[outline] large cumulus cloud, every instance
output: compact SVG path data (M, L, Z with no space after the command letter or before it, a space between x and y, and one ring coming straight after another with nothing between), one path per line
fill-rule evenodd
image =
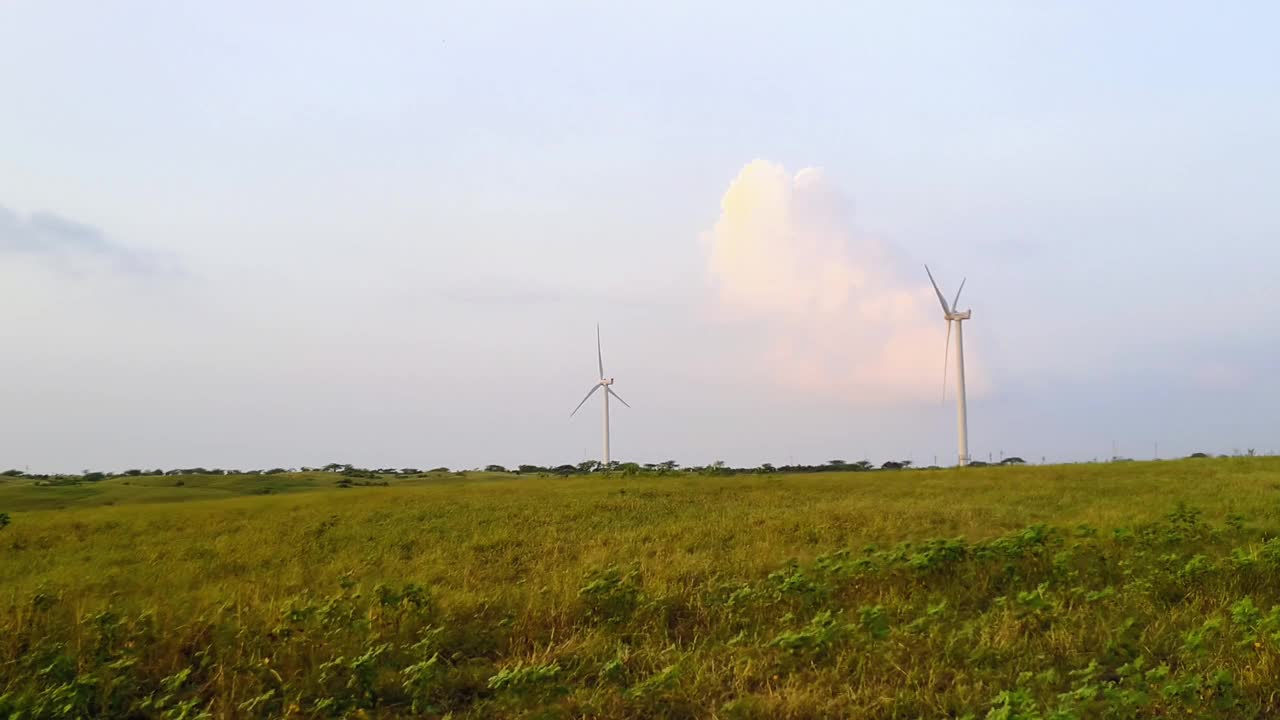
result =
M854 233L849 204L819 168L806 168L793 175L777 164L757 159L744 167L723 195L720 217L707 235L709 275L723 313L757 333L760 354L756 359L777 383L790 388L831 394L847 400L888 402L939 398L946 323L921 267L905 261L892 247Z

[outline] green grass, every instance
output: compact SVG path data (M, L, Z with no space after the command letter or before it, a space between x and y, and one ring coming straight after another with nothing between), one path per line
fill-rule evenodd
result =
M1177 462L804 475L531 478L487 475L390 479L390 487L336 488L334 475L135 477L67 487L38 487L21 479L0 481L0 509L13 523L0 531L0 717L525 717L914 718L1269 717L1280 712L1280 539L1280 459L1234 458Z

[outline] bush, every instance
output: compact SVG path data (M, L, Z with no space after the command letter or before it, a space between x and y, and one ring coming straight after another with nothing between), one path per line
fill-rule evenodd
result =
M12 523L10 517L10 516L6 513L0 513L0 529L2 529Z

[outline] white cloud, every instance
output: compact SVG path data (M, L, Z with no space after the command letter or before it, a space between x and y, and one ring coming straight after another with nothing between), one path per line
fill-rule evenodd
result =
M720 218L706 237L710 277L725 315L756 330L762 344L758 362L775 381L789 388L831 394L847 400L878 402L939 398L946 324L922 269L909 266L890 246L852 233L849 204L818 168L806 168L791 176L782 166L756 159L744 167L723 195ZM980 392L983 382L967 352L971 386Z

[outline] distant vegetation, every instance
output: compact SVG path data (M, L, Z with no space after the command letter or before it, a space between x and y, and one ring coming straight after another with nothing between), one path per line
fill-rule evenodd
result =
M344 466L271 474L118 475L80 484L43 484L17 477L0 484L0 625L0 718L577 718L1107 718L1146 717L1263 718L1280 711L1280 459L1239 457L1178 462L893 471L893 483L869 468L836 460L809 474L738 473L716 462L692 473L669 466L613 467L610 477L549 473L390 473Z
M837 459L819 465L791 464L776 466L770 463L749 467L732 467L719 460L703 466L682 466L673 460L656 463L644 463L612 461L607 469L600 461L590 460L577 463L548 466L521 464L509 469L503 465L489 464L474 472L566 477L579 474L614 473L626 476L668 475L678 472L707 476L754 474L807 474L831 472L866 472L880 470L901 470L916 467L911 460L888 460L877 465L868 460L848 461ZM351 464L331 463L320 467L274 468L265 470L207 469L203 467L147 470L131 469L121 472L85 471L80 474L36 474L14 469L0 472L0 478L22 478L33 481L38 485L60 486L99 482L107 479L126 478L199 476L241 476L278 475L290 473L329 473L352 479L383 480L390 478L414 478L433 477L454 473L448 467L436 467L425 471L414 468L358 468ZM1027 464L1022 457L1010 456L994 464L1003 466ZM974 459L969 466L977 468L988 467L993 464ZM1212 458L1207 453L1195 452L1188 458ZM1252 448L1242 454L1248 458L1257 455ZM1112 462L1131 461L1127 458L1115 457ZM921 469L938 470L937 465Z

